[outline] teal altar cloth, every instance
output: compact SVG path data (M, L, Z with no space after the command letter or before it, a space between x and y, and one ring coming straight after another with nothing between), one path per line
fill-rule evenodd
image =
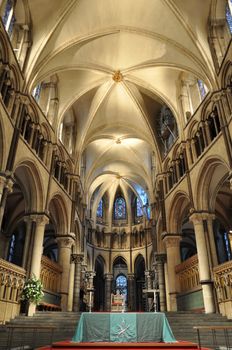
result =
M75 342L168 342L176 342L169 324L164 313L145 313L82 313L79 323L72 341Z

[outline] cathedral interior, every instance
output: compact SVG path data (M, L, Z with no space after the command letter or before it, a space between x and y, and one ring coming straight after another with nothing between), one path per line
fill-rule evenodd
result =
M38 305L30 304L28 314L32 315L36 310L53 311L112 311L122 297L126 311L150 311L156 307L161 311L188 311L220 314L232 318L232 90L232 0L32 0L0 0L0 287L0 322L4 323L23 312L21 294L25 281L33 275L42 281L44 296ZM155 291L155 303L148 291Z

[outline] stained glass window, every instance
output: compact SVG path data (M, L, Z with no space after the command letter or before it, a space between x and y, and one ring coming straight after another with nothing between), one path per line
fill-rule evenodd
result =
M6 4L5 11L2 18L5 29L8 21L8 19L9 17L13 6L13 2L12 0L8 0Z
M224 232L224 238L223 236L224 240L225 248L228 261L229 260L231 260L231 254L230 245L227 232Z
M14 256L16 239L15 235L13 234L11 238L9 246L9 250L8 261L11 262L12 262Z
M202 101L203 100L206 94L206 91L204 83L202 80L198 79L198 85L201 97Z
M143 211L141 202L137 196L136 201L136 216L139 217L143 216Z
M16 21L15 16L14 18L14 14L11 19L10 24L8 30L8 34L10 37L13 31L14 24Z
M125 201L123 197L117 197L114 204L114 215L115 219L126 219L126 205Z
M103 218L103 200L101 199L98 205L97 212L97 217Z
M232 15L231 13L232 3L230 0L230 5L228 4L227 3L226 10L226 18L229 28L231 35L232 33ZM231 6L231 9L230 7Z
M123 275L118 275L118 277L116 279L116 290L120 292L120 294L127 294L127 280L125 276Z
M32 94L32 95L37 102L38 102L40 96L41 90L41 84L39 84L33 89Z
M12 0L8 0L6 4L5 10L2 19L3 23L5 28L9 35L10 37L13 31L14 24L16 21L14 14L14 1Z

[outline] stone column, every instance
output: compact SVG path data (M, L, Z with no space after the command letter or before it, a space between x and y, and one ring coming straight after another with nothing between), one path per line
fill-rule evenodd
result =
M69 293L68 294L67 311L73 311L73 303L74 285L74 281L75 265L73 260L71 256L70 257L70 264L69 281L69 285L68 289Z
M34 235L34 239L32 251L32 258L31 262L30 275L34 276L38 279L40 278L41 262L43 247L44 234L45 226L49 223L49 219L47 216L43 215L34 215L36 216L32 216L33 221L37 222L36 223L36 227ZM36 307L36 305L34 304L30 304L28 315L32 316L35 311Z
M146 288L148 289L152 289L152 282L151 275L151 271L147 270L145 271L146 283ZM150 311L152 306L153 299L152 297L148 297L148 296L147 294L148 310L149 311Z
M72 260L74 261L75 265L74 284L73 303L73 310L74 312L78 312L80 309L80 295L81 277L81 264L83 260L83 254L72 254Z
M217 254L215 241L213 227L213 220L215 219L215 215L210 213L209 214L205 214L205 217L207 221L208 232L209 242L211 257L212 267L214 267L218 265L218 259Z
M214 302L213 289L209 262L209 258L207 248L207 244L204 230L203 221L203 215L200 213L195 213L191 215L190 220L193 222L196 240L197 250L198 254L199 268L200 281L202 286L203 297L205 310L206 313L211 313L215 312L215 306Z
M90 305L92 310L94 303L94 289L93 280L96 275L97 274L93 271L87 271L88 280L87 287L87 291L89 295L88 296L88 304L90 308Z
M1 204L2 194L3 196L3 191L5 186L6 180L5 176L2 176L1 174L0 179L0 202Z
M3 178L1 182L2 182L1 186L2 190L2 194L0 194L1 198L0 207L0 228L1 230L3 216L4 214L6 202L8 194L12 192L13 188L13 184L14 184L13 180L10 178L9 178L5 180L5 183L3 183Z
M166 260L166 254L157 254L159 253L155 254L155 263L158 276L159 293L160 305L160 311L163 312L167 310L166 299L165 281L165 277L164 264Z
M107 311L111 311L111 298L112 286L113 274L109 273L106 273L105 276L105 310Z
M62 311L67 311L68 295L69 289L68 291L69 284L70 264L71 248L75 241L75 234L73 233L69 233L68 235L62 236L58 236L57 239L59 249L58 260L59 263L62 267L62 273L60 289L61 299L61 305Z
M135 311L135 277L134 273L128 273L128 311Z
M31 233L32 227L33 217L28 216L23 218L26 223L26 228L25 239L23 253L22 266L25 270L26 268L27 261L28 259L28 255L29 245L31 237Z
M169 311L177 311L177 295L179 291L179 282L177 279L176 275L175 268L180 262L180 250L179 246L180 242L180 236L176 234L172 234L164 233L162 239L163 239L166 246L167 256L167 265L169 284L169 292L170 306L171 310Z

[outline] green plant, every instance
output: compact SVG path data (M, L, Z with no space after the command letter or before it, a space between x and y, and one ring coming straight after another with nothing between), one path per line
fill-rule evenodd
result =
M22 300L30 301L29 302L37 304L43 297L44 294L42 290L43 286L40 280L34 276L30 278L25 282L22 292L21 297Z

